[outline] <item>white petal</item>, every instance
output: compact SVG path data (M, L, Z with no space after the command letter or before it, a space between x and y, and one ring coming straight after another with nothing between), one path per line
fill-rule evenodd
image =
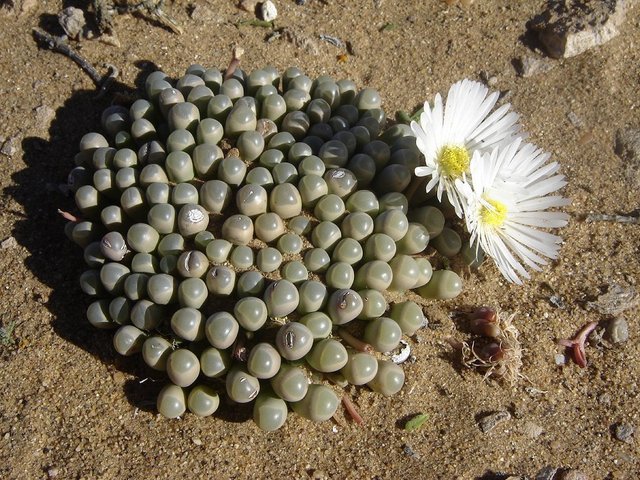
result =
M434 176L425 187L426 191L429 192L433 189L438 182L439 181L439 177L438 176ZM438 195L439 195L438 198L440 201L442 193L441 190Z
M568 222L568 215L563 212L537 212L517 212L510 215L510 220L522 224L535 227L552 228L564 227Z
M547 197L535 197L518 203L518 209L521 211L529 211L544 210L548 208L558 207L562 207L567 205L571 202L569 199L559 196L551 196Z
M414 172L416 176L420 177L430 175L433 173L434 169L428 166L418 166L420 167L416 167Z

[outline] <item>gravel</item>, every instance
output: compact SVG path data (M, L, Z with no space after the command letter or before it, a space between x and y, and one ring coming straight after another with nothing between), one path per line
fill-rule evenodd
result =
M483 433L487 433L492 430L498 425L507 421L511 419L511 414L507 411L499 411L488 414L482 417L478 421L478 425L480 429Z
M630 442L633 435L635 431L635 427L629 424L623 423L618 423L613 426L613 432L615 439L624 442Z
M553 480L558 470L558 468L556 467L550 466L546 466L539 470L533 480Z
M619 344L624 343L628 340L629 336L629 329L627 320L623 317L615 317L607 323L605 330L604 336L606 340L614 344Z

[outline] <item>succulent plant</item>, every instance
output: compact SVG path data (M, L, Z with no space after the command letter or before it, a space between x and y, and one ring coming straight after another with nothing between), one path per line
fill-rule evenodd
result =
M102 115L103 132L84 135L69 180L80 215L65 228L70 238L83 248L89 269L80 276L81 289L95 300L87 308L87 318L94 327L115 329L113 345L121 355L142 354L143 361L153 369L166 372L169 382L157 397L158 412L172 419L188 410L201 417L216 412L221 394L238 403L254 402L254 420L264 431L280 428L287 418L287 405L304 417L318 422L331 417L340 403L333 387L310 383L310 372L339 373L351 384L366 385L387 396L398 392L404 383L404 371L381 354L396 347L403 334L412 335L425 322L421 307L410 300L388 306L386 290L415 290L430 298L450 298L460 292L460 278L451 271L433 272L429 261L420 255L433 237L442 255L453 255L462 248L459 236L444 226L444 214L423 195L406 195L421 154L408 126L396 125L386 130L380 95L370 87L359 91L353 82L322 76L314 80L292 67L281 75L270 66L247 74L238 68L228 79L218 69L193 65L176 81L161 71L151 73L145 81L146 99L138 99L128 108L112 105ZM349 341L357 336L374 348L367 352L358 351ZM352 332L338 336L337 328Z

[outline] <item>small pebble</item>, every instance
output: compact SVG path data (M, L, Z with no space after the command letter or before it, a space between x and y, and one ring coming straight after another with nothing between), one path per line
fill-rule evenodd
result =
M624 160L631 163L636 164L640 161L640 129L633 128L617 129L615 141L615 153Z
M611 397L609 393L602 393L598 398L598 402L603 405L610 405L611 401Z
M615 137L615 152L623 161L623 168L626 179L633 185L640 186L640 129L634 128L622 128L617 131Z
M554 355L554 361L557 366L562 366L566 364L567 360L566 356L564 354L558 353Z
M6 249L10 248L17 247L17 240L12 236L5 238L1 243L0 241L0 249Z
M47 128L55 116L55 110L47 105L41 105L35 108L36 120L36 125L40 128Z
M531 438L536 438L540 436L543 432L543 428L539 425L532 422L527 422L524 426L524 430L527 436Z
M506 89L508 90L500 90L499 97L499 99L505 101L509 100L512 96L513 95L513 91L510 89Z
M0 153L6 156L11 157L17 152L17 148L15 145L16 141L17 141L15 137L12 137L8 139L4 143L0 149Z
M222 23L224 20L222 16L218 14L213 10L205 5L199 4L194 4L192 9L189 10L189 15L191 19L199 23L218 24ZM255 10L255 6L251 12L252 14Z
M553 295L549 297L549 300L550 304L557 308L563 309L565 306L564 298L558 295Z
M605 333L605 339L610 342L614 344L618 344L623 343L627 341L629 337L628 327L628 323L624 317L616 317L608 322L606 326Z
M582 472L578 470L573 469L569 469L561 473L559 477L558 476L558 480L588 480L588 479L587 475Z
M203 444L202 440L198 438L193 438L192 440L195 445L200 446Z
M267 22L274 21L277 17L277 9L275 5L271 0L267 0L260 5L260 13L261 19Z
M569 120L573 126L577 128L581 128L585 125L584 124L583 120L574 112L572 111L567 114L568 121Z
M523 57L516 58L514 64L518 75L527 78L539 74L547 72L555 66L549 59L531 56L521 56Z
M22 0L22 2L5 2L5 6L4 4L3 7L8 8L19 8L19 12L17 13L21 16L28 13L36 7L38 3L37 0ZM20 3L19 6L15 4Z
M553 480L559 468L550 466L546 466L539 470L533 480Z
M75 39L79 38L86 24L84 13L81 9L73 7L67 7L58 13L58 22L69 38Z
M622 423L614 424L614 436L617 440L625 442L630 442L635 430L635 427L629 424Z
M498 425L511 419L511 414L507 411L499 411L487 415L479 419L478 424L479 428L483 433L487 433L492 430Z
M256 0L241 0L238 5L239 8L243 10L248 12L253 13L255 12L258 1Z
M403 448L403 452L404 454L417 460L418 459L420 458L420 455L415 452L409 445L405 444L402 448Z
M46 472L49 479L50 478L55 478L58 476L59 472L58 468L54 467L49 467Z
M320 470L309 469L311 470L308 472L310 480L325 480L329 478L330 478L324 471Z
M494 75L490 75L489 72L482 70L479 74L481 81L490 87L494 87L496 86L498 82L498 78Z

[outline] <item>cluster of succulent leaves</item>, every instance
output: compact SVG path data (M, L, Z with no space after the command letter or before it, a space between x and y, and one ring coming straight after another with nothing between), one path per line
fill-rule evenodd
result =
M403 388L404 371L384 354L396 349L403 335L411 335L426 322L420 305L409 300L389 304L390 292L414 291L426 298L453 298L461 290L461 279L451 270L434 270L424 253L429 244L448 257L466 249L455 231L448 228L438 203L417 186L413 171L422 159L408 125L387 126L379 94L369 87L358 91L355 82L323 76L313 80L294 67L281 74L269 67L247 74L239 68L226 79L220 70L193 65L176 82L162 72L151 73L145 82L146 96L127 107L111 106L101 115L103 132L84 135L68 181L80 214L66 226L67 235L82 247L89 270L80 275L81 290L94 298L87 310L88 321L97 328L114 329L113 346L122 355L139 355L150 368L166 373L169 381L156 400L160 414L173 419L188 410L201 417L213 414L224 394L234 403L254 402L254 419L261 429L274 430L284 425L289 409L317 422L331 418L339 404L335 386L347 381L390 396Z

